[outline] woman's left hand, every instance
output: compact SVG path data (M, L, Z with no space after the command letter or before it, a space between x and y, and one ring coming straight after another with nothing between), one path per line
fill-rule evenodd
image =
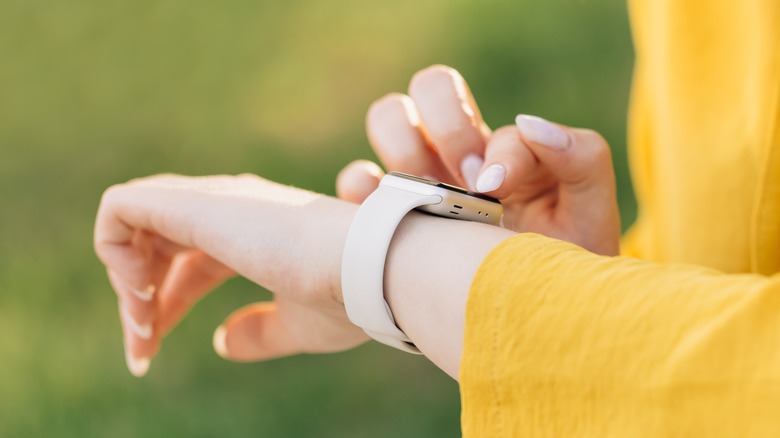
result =
M340 264L345 237L356 207L332 198L277 184L252 175L236 176L192 177L161 175L132 181L109 188L101 200L94 235L95 250L107 269L110 281L118 296L128 369L136 376L144 375L163 338L200 298L232 275L242 275L275 293L275 302L250 305L235 312L215 332L214 347L225 358L242 361L259 360L306 352L332 352L351 348L367 340L365 333L348 321L341 299Z

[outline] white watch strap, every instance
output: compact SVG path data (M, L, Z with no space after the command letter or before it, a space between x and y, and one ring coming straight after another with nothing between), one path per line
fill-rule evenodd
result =
M364 329L367 334L376 340L390 346L412 353L420 354L420 352L403 332L396 325L391 312L384 298L384 271L386 258L390 243L397 227L405 215L413 209L420 206L441 203L443 198L438 195L424 195L380 184L378 188L365 200L354 218L346 240L342 261L342 294L348 317L356 325Z

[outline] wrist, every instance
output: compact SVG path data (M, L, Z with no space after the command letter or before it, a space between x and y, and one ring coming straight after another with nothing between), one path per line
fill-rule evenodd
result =
M341 269L342 257L347 236L350 226L359 206L333 197L323 196L307 206L305 218L298 228L305 232L301 234L311 244L302 246L308 249L301 252L300 257L301 262L317 267L316 274L311 277L318 283L311 286L326 293L331 300L343 307L343 301L341 279Z
M399 225L389 249L385 273L385 297L399 327L431 361L452 377L457 379L463 343L466 305L472 281L483 260L495 246L516 233L505 229L478 223L445 219L419 213L411 212Z

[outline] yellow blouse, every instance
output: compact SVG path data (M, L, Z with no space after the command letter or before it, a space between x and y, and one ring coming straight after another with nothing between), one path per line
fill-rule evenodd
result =
M707 1L703 0L636 0L629 3L637 55L630 119L630 157L640 208L637 222L624 240L624 257L600 257L564 242L526 233L503 242L485 259L473 283L467 308L466 334L461 365L462 425L465 436L494 437L537 436L780 436L780 273L780 217L780 0Z

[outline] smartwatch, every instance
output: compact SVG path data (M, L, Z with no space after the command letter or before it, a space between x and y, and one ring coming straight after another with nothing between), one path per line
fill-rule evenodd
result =
M498 200L451 185L397 172L390 172L383 177L378 188L364 201L354 218L347 236L342 259L342 291L344 303L348 317L352 323L360 327L375 340L410 353L421 354L419 350L395 323L392 313L384 298L384 273L386 257L394 232L405 215L412 209L447 218L479 222L495 225L499 223L503 210Z

